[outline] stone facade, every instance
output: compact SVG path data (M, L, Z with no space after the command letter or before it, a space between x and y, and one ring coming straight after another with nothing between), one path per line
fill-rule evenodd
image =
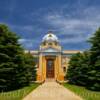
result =
M30 51L30 52L32 55L37 57L37 81L41 82L44 81L49 78L53 78L58 81L64 81L65 74L67 70L68 66L68 63L70 59L70 56L78 52L79 52L81 51L69 50L70 51L66 50L62 50L62 48L60 44L58 39L53 33L49 32L48 34L44 36L40 45L40 47L38 51ZM26 53L29 51L25 51Z

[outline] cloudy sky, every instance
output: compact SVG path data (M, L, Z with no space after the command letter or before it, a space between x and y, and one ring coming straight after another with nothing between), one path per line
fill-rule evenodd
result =
M84 50L89 48L91 44L87 43L88 38L92 36L92 35L100 25L100 0L0 0L0 23L4 23L8 25L12 31L13 31L18 35L20 36L20 40L19 41L25 49L29 49L30 50L34 49L38 49L39 45L41 42L44 35L47 34L48 31L53 31L53 32L59 39L60 43L63 47L63 49L72 50Z

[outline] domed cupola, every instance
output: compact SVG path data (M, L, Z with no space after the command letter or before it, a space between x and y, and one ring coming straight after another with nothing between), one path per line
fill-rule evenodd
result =
M61 47L58 40L57 36L55 35L50 31L43 37L42 42L40 46L40 50L43 50L49 48L49 51L51 47L52 48L54 49L54 48L58 50L61 50Z
M58 42L58 39L56 35L55 35L50 31L51 32L47 32L49 33L47 34L43 37L42 42Z

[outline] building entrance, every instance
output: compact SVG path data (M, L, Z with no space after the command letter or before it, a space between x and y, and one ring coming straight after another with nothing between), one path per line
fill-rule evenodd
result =
M47 59L46 70L46 77L49 78L54 78L54 59Z

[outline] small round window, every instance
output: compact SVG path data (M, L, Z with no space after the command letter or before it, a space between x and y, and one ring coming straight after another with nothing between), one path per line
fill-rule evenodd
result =
M51 46L52 46L52 43L47 44Z

